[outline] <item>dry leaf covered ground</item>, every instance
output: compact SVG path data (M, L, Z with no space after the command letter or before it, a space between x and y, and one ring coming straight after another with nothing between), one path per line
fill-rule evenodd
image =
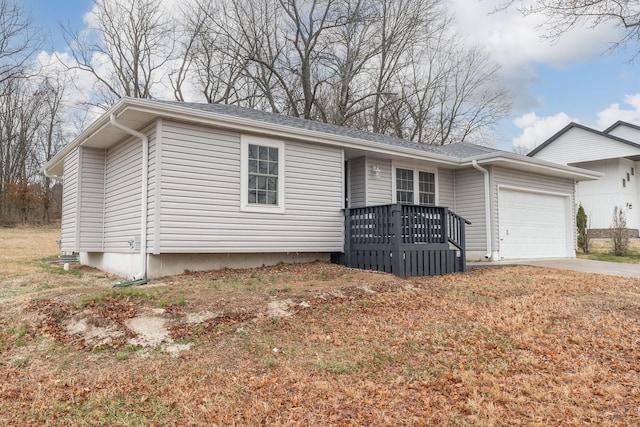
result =
M42 264L41 259L56 252L56 230L0 230L0 425L533 425L640 425L640 284L639 280L523 267L485 269L443 277L404 279L322 263L180 275L135 288L110 289L117 279L88 268L76 268L68 272Z

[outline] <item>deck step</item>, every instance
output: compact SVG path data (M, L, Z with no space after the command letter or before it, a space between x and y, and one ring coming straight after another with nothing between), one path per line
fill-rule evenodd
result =
M79 263L79 259L78 255L68 255L64 254L66 255L59 255L56 259L47 261L48 264L75 264Z

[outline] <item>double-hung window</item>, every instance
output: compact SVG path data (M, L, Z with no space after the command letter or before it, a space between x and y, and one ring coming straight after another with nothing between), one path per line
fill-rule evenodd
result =
M262 205L278 205L278 193L277 189L278 177L278 148L253 144L248 144L248 203Z
M419 204L431 206L435 205L435 173L419 171Z
M413 178L414 170L406 169L396 168L396 189L397 203L414 204L414 182Z
M280 141L243 135L241 142L241 209L249 211L284 212L284 144Z
M396 179L395 183L396 193L396 202L406 204L435 205L436 201L436 193L435 174L431 172L421 171L416 169L396 168ZM415 177L417 177L417 186L415 182Z

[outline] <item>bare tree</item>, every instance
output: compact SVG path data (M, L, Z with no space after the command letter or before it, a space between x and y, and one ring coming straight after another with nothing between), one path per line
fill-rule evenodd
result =
M397 99L397 96L388 96L394 93L392 86L395 82L398 75L409 63L410 59L405 55L415 47L428 40L431 28L428 26L442 19L442 10L438 0L379 0L379 12L376 30L378 37L379 52L375 60L375 65L372 70L372 76L375 82L375 90L372 117L372 131L378 133L387 133L382 110L389 107L394 110L393 106L385 106L385 102Z
M38 137L39 147L37 148L39 155L38 157L39 169L49 160L50 160L65 143L66 139L64 132L65 122L63 116L65 93L69 82L62 76L58 75L57 76L45 77L38 90L39 96L42 100L41 107L42 119L38 133ZM55 200L52 188L54 184L49 176L44 176L42 183L42 221L46 223L50 222L53 209L55 217L60 213L60 206L56 206L60 201Z
M60 76L36 76L28 78L17 78L5 80L1 85L7 94L0 98L0 222L6 223L21 222L48 222L59 215L59 201L53 191L55 184L50 178L41 176L41 169L45 162L51 158L64 143L66 139L64 132L65 124L63 116L64 110L63 101L67 82Z
M227 78L222 81L232 83L247 89L243 96L237 97L240 103L249 107L269 110L278 113L283 112L288 114L297 115L298 89L291 76L282 68L287 61L285 56L286 46L280 30L281 10L277 0L238 0L230 4L222 2L214 13L208 13L213 25L209 27L209 39L204 38L207 63L203 64L204 76L200 73L201 80L207 83L207 94L217 93L212 90L218 88L221 80L213 78L211 72L216 59L221 55L226 59L223 63ZM206 48L207 39L213 41L215 48ZM232 58L225 56L225 51L231 54ZM241 81L238 73L243 77Z
M327 77L324 61L328 54L329 40L325 37L331 29L346 24L345 17L340 15L334 5L338 0L314 0L307 2L299 0L278 0L285 16L288 17L288 24L285 28L284 38L289 44L293 45L295 54L287 57L286 68L293 75L297 77L297 82L302 90L302 97L299 107L294 105L293 114L309 119L312 118L312 112L318 90L322 84L326 83Z
M0 83L19 76L24 73L25 67L39 48L41 44L40 36L33 27L30 15L22 6L12 0L0 0Z
M95 90L99 98L96 103L110 103L118 97L125 96L140 98L151 98L153 87L162 77L162 68L172 56L174 39L172 27L160 0L97 0L91 15L92 26L89 30L81 33L65 28L65 37L75 64L69 68L82 70L93 75L99 83Z
M508 0L497 9L504 9L514 6L524 15L539 15L545 17L545 21L542 26L545 30L545 37L556 40L568 31L574 28L588 27L592 28L604 24L613 24L621 30L619 39L614 41L614 48L636 41L640 38L640 6L636 0L591 0L587 1L565 0L538 0L533 4L519 0ZM636 49L634 58L640 54L640 49Z
M183 13L187 20L184 24L183 39L181 43L180 66L171 77L174 93L177 100L183 101L182 83L189 78L191 84L200 92L209 103L242 103L255 96L252 81L247 76L247 67L248 63L246 45L239 44L237 40L229 37L233 32L224 16L224 10L215 3L208 0L196 0L187 6L189 13Z
M35 146L38 130L41 124L41 110L42 100L38 93L32 90L27 79L6 79L2 84L3 92L7 94L2 99L0 106L0 171L0 194L3 198L3 209L2 216L6 217L12 214L17 214L22 222L27 222L29 207L36 195L31 185L39 172L38 167L37 150Z
M234 103L250 107L374 131L430 144L444 144L477 138L505 114L508 108L507 95L496 82L496 67L482 51L465 47L452 30L453 23L440 0L237 0L233 2L194 0L181 49L182 60L172 76L175 99L185 99L181 88L188 75L195 76L196 86L208 102Z
M472 139L476 142L487 135L482 132L491 129L497 122L501 118L507 115L510 107L507 98L507 92L499 87L497 83L497 76L498 66L491 63L485 53L476 47L471 49L460 49L449 51L455 57L451 63L449 79L440 91L438 106L437 136L430 141L424 141L433 144L444 144Z
M376 42L377 35L375 25L379 15L377 6L374 2L361 0L346 0L340 6L345 20L344 24L337 27L332 36L326 59L326 65L333 74L329 77L325 92L318 95L316 107L320 115L321 120L340 125L359 126L352 120L372 106L370 100L374 95L372 84L366 73L371 65L371 61L379 52L379 46Z
M623 209L615 205L612 220L610 227L614 250L614 256L623 256L627 254L629 242L629 231L627 227L626 215Z
M484 139L500 118L507 114L510 106L507 92L499 86L497 79L498 68L481 49L465 47L458 34L453 31L451 18L443 12L429 16L423 16L421 38L410 44L396 63L396 70L386 82L385 94L377 93L381 103L377 115L378 131L417 142L438 145L464 141L480 142Z

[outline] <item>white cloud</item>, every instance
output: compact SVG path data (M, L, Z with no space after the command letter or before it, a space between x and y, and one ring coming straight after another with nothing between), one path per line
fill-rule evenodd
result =
M597 125L598 129L604 129L619 120L637 124L640 124L640 93L624 96L624 103L625 104L632 108L621 108L619 103L612 104L605 109L597 113Z
M527 113L515 119L514 124L523 131L521 135L514 138L512 142L516 152L527 152L531 150L548 139L572 121L577 122L577 119L573 119L565 113L562 112L552 116L539 117L534 113Z
M540 117L533 113L528 113L516 118L513 122L521 131L520 135L512 139L512 143L516 152L522 153L526 153L545 141L571 122L581 122L576 118L572 118L564 112L561 112L552 116L546 116ZM622 106L618 103L613 103L603 110L594 115L598 118L595 121L587 120L587 125L599 130L603 130L619 120L636 124L640 124L640 93L625 95Z
M459 28L466 35L475 43L486 47L497 61L507 68L529 62L542 62L558 67L566 66L576 61L598 56L606 50L619 36L615 27L603 25L592 28L577 28L565 33L556 43L544 38L544 18L538 15L523 16L513 7L492 14L496 6L503 4L504 0L449 0Z
M544 33L543 16L522 16L513 6L504 11L492 13L498 5L505 4L504 0L449 0L451 10L454 15L459 29L469 42L484 47L490 55L502 68L500 73L503 82L514 95L514 111L519 112L530 110L538 106L538 101L529 94L529 86L537 81L537 76L534 65L540 63L559 68L569 66L574 63L595 59L609 48L611 42L617 40L619 35L613 26L602 25L595 28L578 28L566 33L555 43L541 37Z

